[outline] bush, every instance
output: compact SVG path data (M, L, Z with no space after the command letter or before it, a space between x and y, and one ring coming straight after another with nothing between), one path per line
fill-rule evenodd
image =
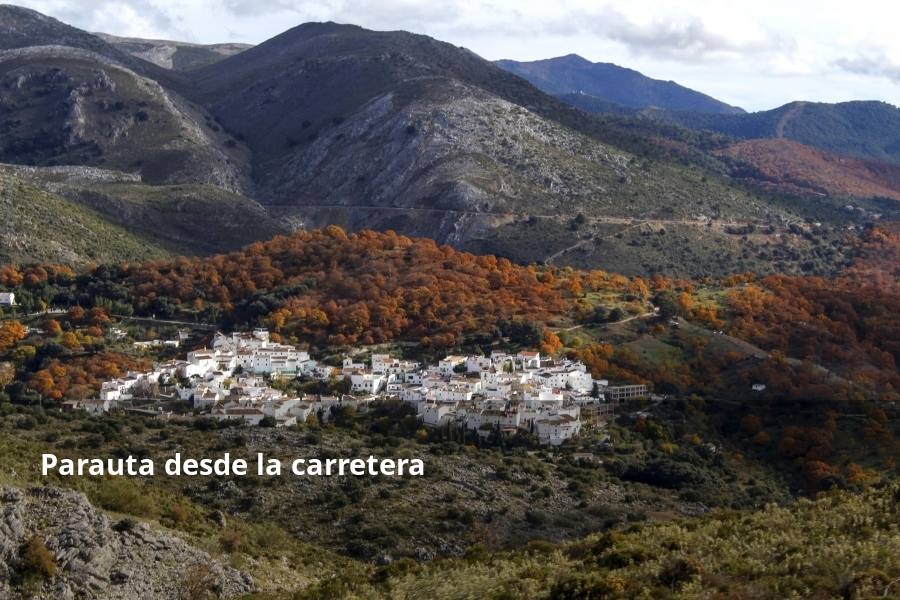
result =
M99 505L109 510L139 516L151 516L154 511L154 502L133 481L123 478L113 478L102 481L99 488L94 494L94 498Z
M122 533L127 532L133 530L137 525L137 521L130 518L126 518L119 521L112 526L112 529L117 532Z
M674 590L678 589L682 585L690 581L700 573L700 568L695 562L689 559L674 559L666 562L663 567L658 577L660 583Z
M596 573L588 573L569 576L562 578L552 586L549 596L549 600L599 600L619 594L625 590L625 581L615 576L602 576Z
M189 518L189 512L187 507L182 504L174 504L169 511L169 516L172 521L173 522L180 525L186 523Z
M220 536L219 541L220 546L223 551L229 553L234 553L241 549L243 545L243 537L238 531L230 530L225 532Z
M180 583L180 596L182 600L205 600L210 597L210 593L217 583L217 578L213 570L209 564L198 562L187 569Z
M21 557L23 570L28 574L44 578L51 578L55 576L57 572L57 567L55 559L46 546L43 540L38 536L34 536L22 547Z

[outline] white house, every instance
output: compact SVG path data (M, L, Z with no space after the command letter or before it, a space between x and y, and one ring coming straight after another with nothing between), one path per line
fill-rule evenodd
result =
M453 375L455 368L466 363L466 356L450 355L439 361L438 366L438 370L441 375L445 377L450 377Z
M493 366L493 362L489 357L479 356L469 356L466 360L466 368L468 373L478 373L490 370Z
M85 400L81 403L81 408L89 414L94 416L103 414L109 412L114 406L113 402L109 400L97 399L91 399Z
M236 406L214 410L210 415L219 420L243 420L247 425L258 426L262 419L266 416L259 408L251 407Z
M0 293L0 306L15 306L15 294L10 292L5 293Z
M361 362L354 362L353 358L348 357L343 360L342 365L342 371L344 374L348 374L354 371L365 371L365 364Z
M377 394L386 383L386 377L372 373L364 373L359 372L350 374L351 386L351 391L358 393L362 393Z
M517 359L522 365L524 369L540 368L540 353L536 351L523 351L518 353Z
M561 445L564 441L573 437L577 436L580 431L581 423L577 418L567 414L560 415L541 418L535 421L535 431L541 443L556 446Z
M453 417L455 406L447 404L426 404L420 406L422 420L425 426L435 428L443 426L450 422Z

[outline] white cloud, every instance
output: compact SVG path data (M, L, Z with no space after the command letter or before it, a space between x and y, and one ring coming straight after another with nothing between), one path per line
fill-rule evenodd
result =
M894 62L883 53L876 54L858 55L854 57L842 57L835 60L833 64L840 69L849 73L889 79L890 81L900 83L900 64Z

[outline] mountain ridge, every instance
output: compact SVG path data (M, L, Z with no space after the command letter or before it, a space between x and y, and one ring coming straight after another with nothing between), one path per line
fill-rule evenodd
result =
M569 94L582 94L631 108L642 108L653 107L672 110L687 110L707 113L739 114L745 112L740 108L731 106L710 96L685 87L671 80L667 81L650 78L635 70L610 63L589 61L575 53L564 56L534 61L498 60L495 64L526 79L547 93L557 96Z

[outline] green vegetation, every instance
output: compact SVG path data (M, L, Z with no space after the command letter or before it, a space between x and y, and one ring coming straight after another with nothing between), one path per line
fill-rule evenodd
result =
M74 182L63 186L64 194L101 213L111 220L121 224L129 230L153 240L170 251L188 254L209 254L233 250L254 242L267 239L286 232L287 228L273 220L264 208L253 200L212 185L197 185L151 186L138 183L113 183L81 184Z
M475 548L463 558L422 565L397 563L381 568L366 580L351 576L323 582L300 594L298 598L385 598L426 597L434 599L501 598L567 600L599 598L745 598L773 599L823 597L868 598L900 598L898 583L900 575L900 537L898 505L900 487L893 485L861 494L837 493L787 507L771 507L752 513L720 512L709 517L665 523L635 524L619 532L597 535L560 546L536 542L519 551L487 555Z
M112 223L90 209L42 190L8 174L0 174L0 211L5 215L0 228L0 262L30 262L34 261L61 262L79 265L91 262L112 262L164 257L168 253L154 243L126 230L122 227Z
M793 102L772 110L740 115L721 115L681 112L661 112L656 115L663 120L698 129L706 129L745 139L776 137L785 137L818 148L836 153L894 163L900 162L900 149L896 142L900 124L900 109L885 102L867 101L854 101L834 104L807 102Z

